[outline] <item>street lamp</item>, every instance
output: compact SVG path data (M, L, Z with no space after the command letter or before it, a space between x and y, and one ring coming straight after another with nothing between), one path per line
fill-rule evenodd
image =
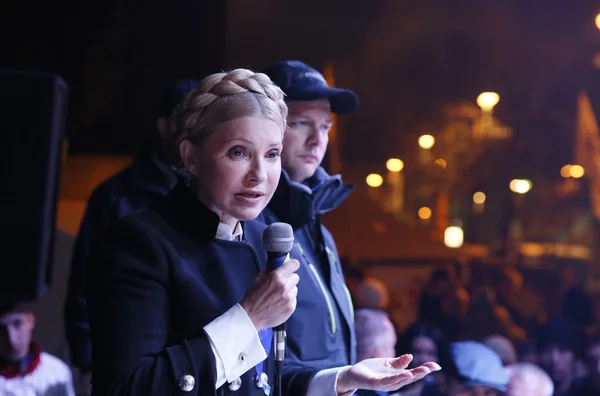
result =
M432 216L432 212L431 208L427 207L421 207L418 211L418 215L420 219L425 220L429 220Z
M475 213L479 213L483 212L486 199L486 197L485 193L479 191L473 194L473 209Z
M481 110L481 114L480 127L474 130L476 138L485 137L493 126L493 116L492 118L493 109L498 103L500 99L499 95L495 92L482 92L477 98L477 103Z
M477 105L481 108L483 112L487 112L491 113L493 109L498 103L500 99L499 94L495 92L482 92L477 98Z
M444 234L444 242L447 247L452 248L459 248L463 245L464 239L464 233L461 227L455 226L450 226L445 229Z
M405 163L400 159L396 158L391 158L386 161L386 168L388 169L387 180L390 187L389 194L389 202L391 213L399 213L402 211L404 199L404 176L402 172Z
M580 165L572 165L570 169L570 176L574 178L578 179L584 176L585 172L584 168Z
M372 173L373 174L369 174L366 178L366 182L369 187L376 188L380 187L383 183L383 178L382 176L378 174Z
M424 134L419 137L418 142L419 146L424 149L428 150L432 148L433 147L435 143L435 139L432 135L428 134Z
M428 134L424 134L419 137L418 142L419 148L420 146L419 153L419 158L420 162L424 164L430 161L431 157L430 149L435 145L435 139L432 135Z
M509 186L511 190L515 193L523 195L530 191L532 187L532 183L530 180L522 179L515 179L510 182Z
M391 158L387 160L386 164L386 168L391 172L392 172L396 173L401 171L404 167L404 162L401 160L397 158Z

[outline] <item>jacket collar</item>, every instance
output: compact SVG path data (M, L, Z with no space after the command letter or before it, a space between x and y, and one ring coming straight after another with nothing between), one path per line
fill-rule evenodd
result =
M203 241L209 241L215 239L220 221L218 215L212 211L197 198L183 180L179 180L177 184L166 198L162 206L162 210L166 218L177 228L189 235Z
M274 195L268 206L281 221L289 223L293 228L299 228L314 221L318 217L336 208L346 199L353 189L352 185L344 184L340 175L331 176L320 166L313 176L306 181L301 183L291 181L286 171L282 171L281 179Z

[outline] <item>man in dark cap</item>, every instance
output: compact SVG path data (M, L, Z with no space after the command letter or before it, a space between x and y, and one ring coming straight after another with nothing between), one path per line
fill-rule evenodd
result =
M99 232L127 214L150 207L161 201L176 183L177 179L169 164L168 155L163 152L161 142L167 132L169 120L172 111L181 99L198 86L198 81L188 79L178 81L165 92L161 105L160 113L156 120L157 130L150 139L150 143L137 154L132 165L101 183L93 192L88 202L85 214L78 233L73 250L67 297L65 304L65 326L72 364L80 370L80 381L83 387L90 391L91 355L91 348L84 281L85 277L85 263L92 242Z
M309 365L320 370L352 364L356 359L356 345L352 304L345 283L335 243L332 236L321 223L321 216L338 207L352 191L352 186L343 183L340 175L330 176L321 166L327 149L332 122L331 113L345 114L354 112L358 105L357 96L350 90L330 87L320 72L300 61L290 60L273 63L263 70L285 93L289 109L282 159L283 172L277 189L271 201L259 219L268 224L280 221L288 223L294 228L295 243L290 255L301 263L298 273L302 280L298 286L297 309L286 325L288 348L286 352L286 365Z

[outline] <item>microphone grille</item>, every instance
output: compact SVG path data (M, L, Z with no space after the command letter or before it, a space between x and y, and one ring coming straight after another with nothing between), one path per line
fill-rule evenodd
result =
M263 233L263 243L266 251L276 253L287 253L291 251L294 243L294 236L292 227L289 224L281 222L277 222L268 226Z

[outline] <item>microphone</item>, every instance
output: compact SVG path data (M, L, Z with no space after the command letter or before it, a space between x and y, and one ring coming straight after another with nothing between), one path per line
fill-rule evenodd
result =
M289 259L289 253L293 247L294 241L293 229L289 224L281 222L277 222L268 226L263 234L263 241L264 247L267 253L267 272L271 272L280 267L283 263ZM275 349L275 390L274 394L277 396L282 396L281 387L281 377L283 369L283 362L285 355L286 338L285 329L285 322L274 328L273 341Z
M281 266L288 258L289 253L293 247L294 239L293 229L289 224L281 222L276 222L268 226L263 233L263 241L264 247L268 255L267 268L267 272L272 272Z

